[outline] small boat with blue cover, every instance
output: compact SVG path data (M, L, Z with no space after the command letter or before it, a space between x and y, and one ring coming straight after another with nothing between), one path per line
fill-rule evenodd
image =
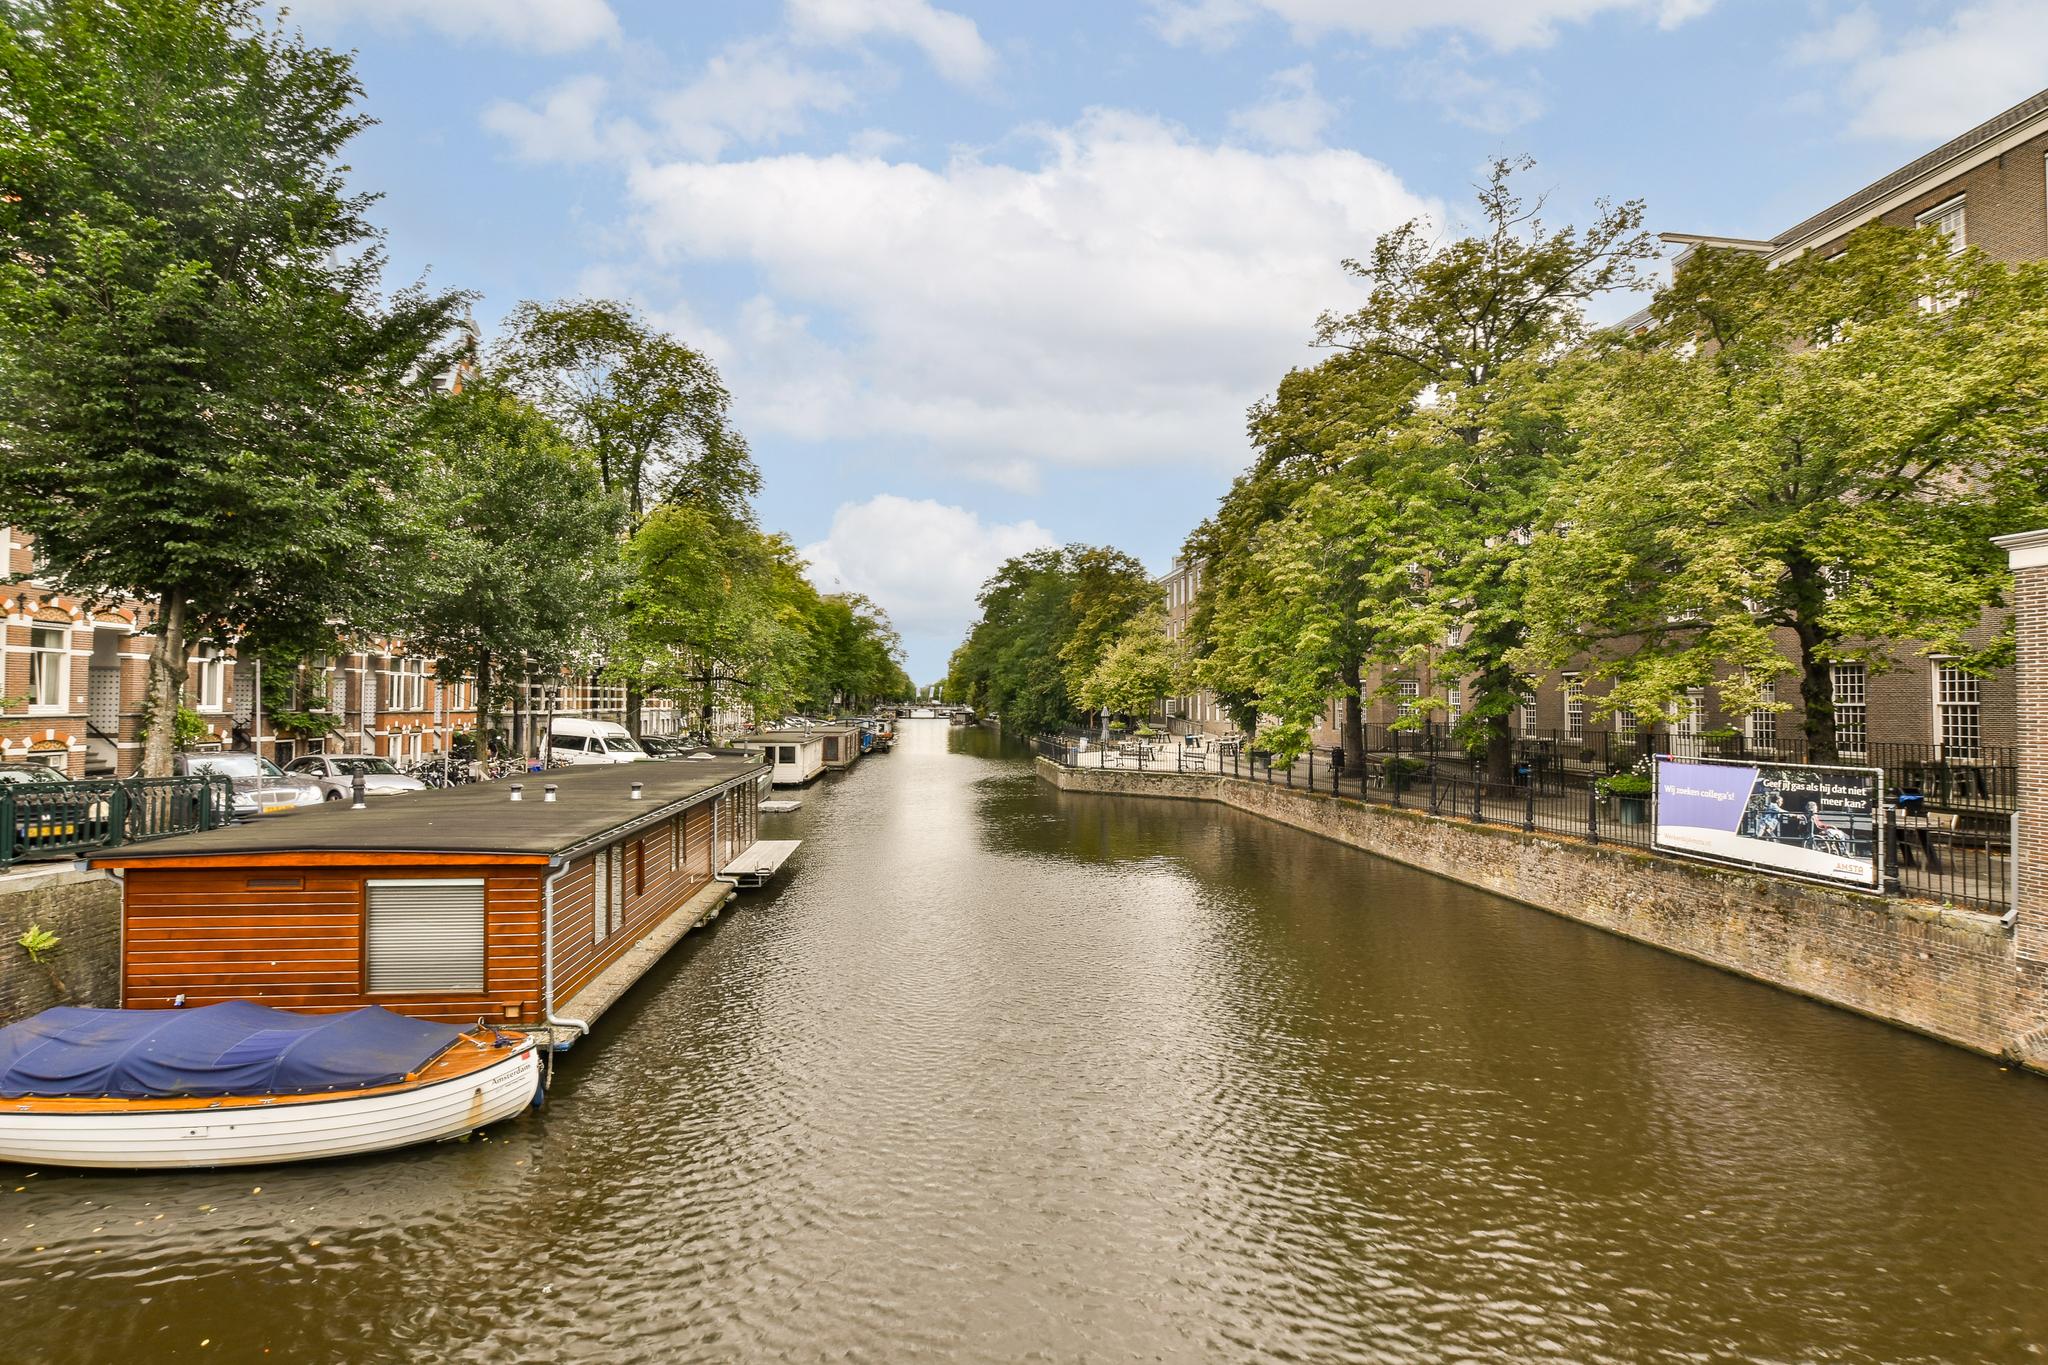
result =
M455 1137L519 1113L540 1096L541 1063L534 1039L481 1025L471 1030L406 1016L375 1006L328 1014L301 1014L236 1001L189 1009L131 1010L57 1007L0 1030L0 1160L58 1166L140 1169L249 1165L350 1155Z

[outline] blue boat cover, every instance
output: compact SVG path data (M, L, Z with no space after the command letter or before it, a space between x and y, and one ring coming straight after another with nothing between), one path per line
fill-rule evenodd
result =
M325 1015L294 1014L240 1000L197 1008L137 1010L56 1007L0 1030L0 1098L69 1096L147 1098L282 1094L369 1088L399 1082L452 1046L463 1033L457 1027L407 1017L376 1006Z

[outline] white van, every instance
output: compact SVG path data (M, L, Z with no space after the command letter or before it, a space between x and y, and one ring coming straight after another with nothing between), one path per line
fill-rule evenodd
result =
M649 759L650 755L626 729L618 723L573 716L555 716L548 729L548 757L556 762L570 764L621 764Z

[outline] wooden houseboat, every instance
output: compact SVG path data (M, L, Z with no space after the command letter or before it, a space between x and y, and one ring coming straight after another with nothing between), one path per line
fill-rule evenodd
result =
M772 768L772 784L779 787L804 786L819 776L826 768L826 742L822 733L802 730L765 731L743 742L744 747L765 753Z
M813 727L812 732L824 741L823 761L828 769L841 770L851 768L862 755L862 730L857 724L826 724Z
M371 1004L421 1018L553 1029L559 1043L581 1033L683 934L716 914L734 885L721 871L753 846L769 769L752 757L565 770L517 783L496 782L389 798L359 810L337 803L276 820L255 822L108 851L91 862L123 878L122 1005L135 1009L245 1000L298 1011L340 1010Z

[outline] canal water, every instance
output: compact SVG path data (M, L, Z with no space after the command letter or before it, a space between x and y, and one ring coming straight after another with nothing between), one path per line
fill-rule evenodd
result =
M1191 804L1055 794L994 734L912 721L896 751L817 785L763 833L806 840L780 888L745 895L711 930L691 936L561 1064L547 1109L465 1143L311 1167L151 1176L83 1176L0 1167L0 1358L10 1361L1439 1360L1951 1361L2034 1357L2048 1340L2048 1082L1248 817Z

